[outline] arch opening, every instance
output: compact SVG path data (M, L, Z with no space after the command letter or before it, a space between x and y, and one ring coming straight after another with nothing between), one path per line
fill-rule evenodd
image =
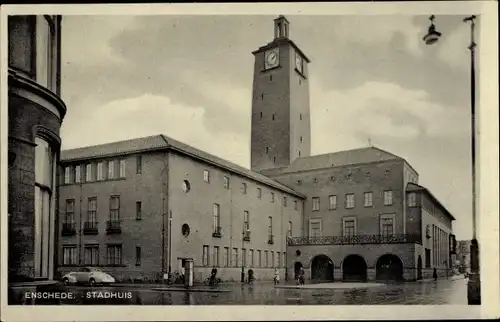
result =
M377 260L376 269L376 279L386 281L403 281L403 264L401 260L398 256L391 254L387 254L382 256Z
M334 281L334 265L332 260L328 256L324 255L319 255L314 257L311 263L311 279L315 281Z
M348 255L343 261L342 267L343 269L343 280L351 282L363 282L367 281L367 266L366 262L362 256L356 255Z

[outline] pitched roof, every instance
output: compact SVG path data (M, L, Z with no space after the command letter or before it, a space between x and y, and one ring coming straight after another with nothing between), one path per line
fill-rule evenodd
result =
M431 199L441 207L444 211L452 220L456 220L454 217L440 201L430 192L430 190L420 185L412 183L408 183L406 189L407 192L416 191L422 191L428 195Z
M170 149L235 173L292 194L304 198L304 195L284 185L265 176L228 161L222 159L176 140L164 135L158 135L91 146L61 151L61 162L67 162L78 161L137 153Z
M298 158L294 160L290 166L276 169L268 169L261 171L263 174L274 175L322 169L327 168L351 165L371 163L374 162L396 160L404 160L403 158L378 148L374 147L367 147L330 153Z

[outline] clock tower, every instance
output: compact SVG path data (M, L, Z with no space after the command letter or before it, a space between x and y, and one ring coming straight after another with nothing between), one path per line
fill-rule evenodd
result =
M251 169L257 171L288 166L298 157L309 156L311 148L308 67L309 59L289 37L289 21L283 16L279 16L274 22L274 40L253 52L255 58L253 84L251 139Z

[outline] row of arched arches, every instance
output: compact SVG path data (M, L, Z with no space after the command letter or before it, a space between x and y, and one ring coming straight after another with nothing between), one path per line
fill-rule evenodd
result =
M395 281L399 281L403 280L403 264L401 260L398 256L391 254L385 254L378 259L376 265L376 280ZM350 282L360 282L367 281L367 264L363 257L356 255L348 255L342 262L342 280ZM318 255L312 259L310 268L311 270L311 280L322 281L330 281L334 280L334 263L327 255ZM296 262L294 266L295 272L297 275L303 266L302 262Z

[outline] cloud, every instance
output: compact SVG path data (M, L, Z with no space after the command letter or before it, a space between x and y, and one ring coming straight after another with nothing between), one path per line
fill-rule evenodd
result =
M92 124L90 128L87 122L80 122L64 123L62 130L64 149L72 148L130 139L157 134L164 134L194 147L245 166L249 164L248 156L249 150L247 136L237 133L228 134L221 132L208 131L205 125L205 111L204 107L173 104L169 97L146 94L135 98L113 101L99 108L97 113L92 119Z

